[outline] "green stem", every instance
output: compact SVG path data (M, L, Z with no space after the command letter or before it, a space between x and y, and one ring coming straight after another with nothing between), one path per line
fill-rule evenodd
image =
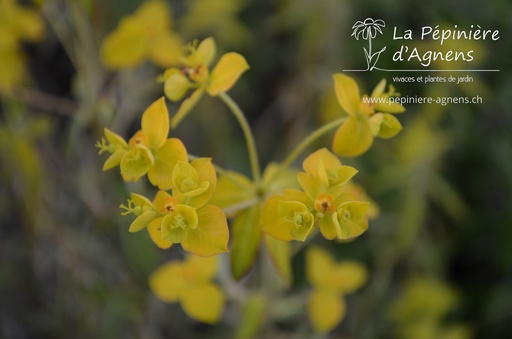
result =
M281 164L280 168L275 172L273 176L269 181L270 182L280 175L302 152L314 142L321 137L330 131L344 123L348 118L344 117L326 124L314 131L303 140L285 159Z
M191 96L183 101L180 107L174 116L171 120L171 129L175 129L178 125L198 103L202 97L204 93L204 88L200 87L194 91Z
M234 115L243 131L244 136L246 140L249 156L252 174L253 179L257 186L259 185L261 178L260 166L256 147L254 137L245 116L238 105L234 102L230 96L222 92L217 95L229 108Z

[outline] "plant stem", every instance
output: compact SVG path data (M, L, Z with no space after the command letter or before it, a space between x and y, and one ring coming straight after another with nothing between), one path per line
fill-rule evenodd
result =
M174 116L171 120L171 129L175 129L179 124L197 104L203 96L204 92L203 88L200 87L194 91L191 96L183 101L180 107Z
M333 129L339 126L344 123L347 119L347 117L344 117L333 121L322 126L310 134L288 155L282 163L280 167L269 181L270 182L279 176L301 153L315 141Z
M258 187L261 179L260 165L254 138L253 134L247 121L242 111L238 105L234 102L230 96L222 92L217 95L229 108L234 115L243 131L244 136L246 140L249 156L253 180Z

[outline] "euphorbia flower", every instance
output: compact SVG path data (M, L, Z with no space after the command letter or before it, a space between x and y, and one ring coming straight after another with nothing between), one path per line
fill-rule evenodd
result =
M101 49L101 58L106 67L113 69L122 69L134 67L142 63L145 59L149 59L159 66L164 67L168 67L177 62L182 54L182 42L179 36L171 30L171 25L172 21L169 9L165 2L161 0L151 0L143 3L133 15L123 18L117 29L105 37Z
M137 232L146 227L152 240L158 247L166 249L179 242L186 251L202 256L207 256L227 252L227 246L229 235L226 218L222 210L215 206L206 204L214 191L216 182L216 174L209 158L199 158L189 164L181 161L175 167L171 175L174 189L172 195L164 191L159 191L152 202L141 196L132 193L132 197L127 206L121 207L128 211L123 214L134 213L137 217L130 226L129 232Z
M324 148L313 153L304 160L303 167L305 171L298 174L298 179L304 191L292 190L285 190L282 195L272 195L263 206L260 224L263 231L280 240L286 241L295 240L304 241L317 224L324 238L331 239L348 239L361 235L367 228L367 220L366 213L369 203L353 200L353 194L346 193L345 184L358 172L355 168L342 165L338 158Z
M190 53L188 56L181 59L182 68L170 68L161 76L160 80L165 82L164 89L166 96L173 101L179 101L191 88L199 88L195 92L204 90L212 96L215 96L222 92L227 92L235 83L238 79L249 67L244 57L238 53L232 52L223 54L211 72L209 67L216 54L216 45L214 39L210 37L204 40L198 45L189 45Z
M360 97L358 86L356 82L351 78L343 74L334 74L335 90L338 101L341 106L349 116L335 134L333 142L333 151L339 155L349 157L361 155L371 147L375 136L386 139L395 136L403 128L396 117L390 114L401 113L405 111L404 107L398 103L389 101L389 98L398 95L391 85L388 92L384 92L386 85L385 79L382 79L372 92L371 97L366 96Z
M0 0L0 91L9 91L14 85L18 85L22 82L25 70L23 53L22 48L22 41L28 41L35 42L40 40L44 32L44 23L39 13L29 7L21 5L15 0Z
M320 332L327 332L332 330L342 321L346 314L346 306L344 298L345 294L353 293L358 289L366 282L368 273L364 266L357 262L353 261L345 261L341 263L337 263L331 255L326 251L318 247L311 247L306 253L306 275L308 282L312 285L313 290L308 302L308 311L309 317L315 331Z
M166 302L180 302L182 308L187 315L192 318L199 321L212 324L216 323L221 318L225 303L225 297L223 292L216 284L211 281L217 273L218 267L218 261L216 257L203 258L191 255L181 262L177 261L171 261L161 266L151 274L149 281L149 285L154 294L160 299Z
M107 170L120 165L121 173L125 181L136 180L147 173L151 183L161 189L169 189L173 187L171 174L175 165L180 161L187 161L187 152L181 141L175 138L166 139L169 132L169 117L164 97L155 101L142 115L141 130L137 131L128 143L118 135L105 128L105 134L106 140L102 139L96 146L101 149L99 153L107 152L112 154L104 163L103 170Z

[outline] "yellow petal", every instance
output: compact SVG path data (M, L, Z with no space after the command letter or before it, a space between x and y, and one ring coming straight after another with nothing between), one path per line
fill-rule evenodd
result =
M197 210L198 222L197 228L188 230L186 239L181 243L183 248L189 252L197 255L206 257L217 254L228 252L227 246L229 238L229 232L225 215L218 207L211 205L206 205Z
M383 119L384 119L383 114L384 113L378 113L374 114L368 119L369 123L372 133L373 136L377 136L379 133Z
M164 97L161 97L149 106L145 111L142 116L141 128L143 133L147 136L150 150L155 150L163 146L167 138L169 131L169 116Z
M147 227L148 232L152 241L160 248L163 249L167 249L171 247L172 246L172 242L162 239L161 234L161 223L163 218L158 218L149 223Z
M121 160L126 153L128 151L125 149L119 149L112 154L110 156L105 162L102 170L105 171L115 167L119 165L121 161Z
M149 167L148 172L148 178L151 183L152 184L162 190L167 190L173 188L172 177L170 174L172 173L178 161L187 161L188 159L187 152L182 142L178 139L174 138L169 138L160 148L156 150L154 157L155 161L153 166Z
M354 261L345 261L337 265L337 266L332 272L332 278L335 286L333 286L335 290L341 293L345 294L352 293L359 289L366 282L368 278L368 272L366 268L358 262Z
M141 230L146 227L152 221L158 217L160 215L156 212L150 210L143 213L134 220L131 224L129 228L129 232L137 232Z
M126 147L128 146L125 140L120 136L114 133L108 129L106 128L104 128L104 133L107 140L110 144L119 145Z
M310 200L314 201L319 194L327 190L327 187L321 183L319 179L312 176L312 175L303 172L297 173L297 178L299 182L301 187L307 195Z
M110 69L123 69L137 66L139 64L145 59L148 51L148 46L143 33L138 23L131 18L124 18L121 22L118 28L105 37L102 43L100 54L103 64Z
M366 211L368 210L369 203L365 202L348 202L341 204L337 211L339 224L340 225L341 233L340 239L348 239L356 237L360 235L366 231L368 227L368 219L366 215Z
M39 13L35 11L28 8L24 8L20 6L15 6L11 14L13 18L16 18L12 21L14 28L21 38L28 40L35 41L40 40L44 32L44 24Z
M243 210L237 215L232 224L231 233L231 249L230 253L231 265L231 270L235 279L241 279L249 270L253 264L259 249L260 241L262 232L259 228L259 220L260 206L258 204L247 209Z
M337 222L336 218L333 218L333 214L331 213L324 213L323 217L318 219L318 223L319 229L323 237L329 240L331 240L336 238L338 234L339 225Z
M390 114L384 112L383 116L383 120L380 126L380 130L378 136L381 138L386 139L391 138L398 134L402 129L402 126L399 120L394 116Z
M170 28L171 24L171 19L170 10L165 1L157 0L144 1L141 6L137 10L133 16L145 30L146 34L153 34L164 30Z
M326 148L323 148L319 150L312 153L304 160L302 165L305 172L312 175L317 175L318 169L318 163L321 162L323 163L325 169L329 169L341 167L342 165L340 160Z
M192 180L196 180L197 188L202 187L200 194L196 194L192 196L186 196L186 192L179 187L183 185L176 184L177 180L174 180L175 174L178 170L178 166L173 172L173 180L176 186L174 194L178 201L186 201L186 204L195 208L200 208L206 204L214 192L216 185L216 173L210 158L201 158L193 160L190 164L182 163L193 170L195 176L190 178ZM182 165L179 169L185 168ZM207 182L207 186L203 184Z
M279 203L283 200L282 196L276 194L269 197L263 207L261 212L260 223L260 229L264 232L268 234L277 239L284 241L290 241L294 239L291 235L291 229L293 224L287 221L279 215L278 211L278 207Z
M395 102L389 102L387 103L377 103L375 106L375 111L396 114L405 112L405 108L400 104Z
M189 317L202 322L213 324L219 321L224 309L225 299L223 292L215 285L211 283L207 283L189 287L181 297L181 305L184 311Z
M121 171L122 175L135 180L146 174L148 169L150 165L150 160L147 156L145 152L137 150L132 150L127 152L122 156L120 164Z
M180 101L183 97L191 87L192 85L191 83L185 75L181 73L175 73L170 75L165 82L164 87L164 92L166 97L173 101Z
M371 146L373 142L373 137L372 132L367 120L363 118L359 118L349 117L347 121L337 130L333 140L333 151L340 156L352 157L360 155L367 151Z
M309 298L308 307L308 315L315 331L322 333L328 332L334 329L344 319L346 312L346 305L342 296L332 292L320 290L321 291L315 290Z
M194 255L189 255L183 264L183 268L185 272L188 279L196 283L205 282L212 280L215 276L217 272L218 268L218 256L202 257Z
M371 97L375 98L380 97L384 94L384 92L386 85L386 79L384 78L379 81L379 82L372 92L371 95Z
M210 37L203 40L198 46L194 53L192 53L188 58L189 63L190 61L190 66L194 67L198 65L202 65L209 66L211 63L216 53L216 45L215 40L211 37Z
M157 268L149 277L149 285L153 293L160 299L167 302L177 302L180 298L187 286L187 282L184 277L183 269L180 262L175 261L171 261Z
M306 275L307 279L311 285L315 288L319 288L328 287L328 282L326 278L330 275L335 266L335 262L332 256L325 250L319 247L313 246L307 250L306 255Z
M240 203L251 200L255 197L255 187L251 180L239 173L234 171L225 171L219 176L215 190L209 202L214 205L218 206L221 208L227 208Z
M170 32L164 32L153 39L152 44L150 51L150 57L154 62L157 65L161 67L168 67L174 65L178 63L183 54L183 50L182 47L183 43L178 35Z
M360 96L358 86L356 82L351 78L343 74L339 73L333 76L335 84L335 90L338 101L341 106L349 115L354 116L358 114L360 103Z
M223 55L211 73L209 86L207 87L207 91L210 95L214 96L222 92L227 92L235 83L238 79L249 67L244 57L237 53L231 52Z

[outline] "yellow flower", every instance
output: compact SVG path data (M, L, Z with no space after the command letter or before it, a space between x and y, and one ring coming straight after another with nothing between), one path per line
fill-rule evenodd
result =
M216 284L211 281L217 273L218 267L218 262L216 257L203 258L191 255L181 262L177 261L169 262L161 266L154 271L149 278L149 285L154 294L160 299L168 303L180 302L182 308L187 315L192 318L199 321L212 324L217 323L222 314L225 303L225 297L223 292Z
M216 182L216 174L209 158L199 158L189 164L181 161L176 165L171 175L174 189L172 195L164 191L159 191L152 202L141 196L132 193L132 197L128 202L128 206L120 206L127 211L122 214L132 213L138 217L130 224L129 232L138 232L146 227L153 242L162 249L166 249L179 242L185 250L196 255L207 256L227 252L227 246L229 235L226 218L222 210L215 206L206 204L214 191Z
M303 167L305 171L298 174L299 183L304 191L292 190L285 190L282 195L272 195L263 206L260 222L260 226L263 231L280 240L287 241L295 240L304 241L314 229L316 224L319 228L321 233L327 239L348 239L359 236L367 229L368 225L366 213L368 208L368 202L354 201L354 195L346 192L346 184L358 171L353 167L342 165L338 158L324 148L313 153L304 160Z
M160 189L169 189L173 187L171 174L178 161L187 161L187 152L181 141L175 138L166 139L169 132L169 117L164 97L162 97L153 103L143 114L141 124L141 130L137 131L127 144L123 138L107 129L105 131L106 140L103 139L95 145L100 149L99 154L106 152L111 154L104 164L103 170L107 170L120 165L121 173L125 181L136 180L147 173L149 181Z
M190 52L188 56L181 59L182 69L170 68L160 77L160 81L165 82L164 87L165 94L171 101L179 101L191 88L198 88L196 92L205 90L210 96L215 96L222 92L227 92L235 83L238 79L249 67L244 57L238 53L230 52L223 55L211 72L209 67L216 54L216 45L214 39L210 37L204 40L196 46L195 44L188 45Z
M445 318L456 305L458 297L456 291L441 281L430 278L414 277L406 283L403 294L400 297L392 306L391 310L393 319L396 324L395 330L398 338L439 339L468 339L472 337L470 328L464 324L456 323L447 323Z
M169 8L163 0L151 0L143 3L135 13L122 19L117 29L104 38L101 48L101 59L105 66L111 69L122 69L134 67L138 65L148 58L161 67L168 67L177 62L182 55L182 43L180 37L171 30L172 21Z
M0 90L10 90L12 86L20 84L24 75L23 54L21 50L21 41L29 41L34 42L40 40L44 31L44 24L38 12L27 7L18 5L15 0L0 0Z
M361 287L367 280L368 274L366 268L359 263L354 261L345 261L341 263L336 263L330 254L326 251L318 247L311 247L306 253L306 275L308 282L312 285L313 291L309 298L308 307L308 312L310 320L316 332L328 332L335 328L344 319L346 312L346 305L343 296L346 294L353 293Z
M398 95L390 84L389 92L384 92L386 85L385 79L382 79L372 92L371 97L366 96L360 97L358 86L356 82L351 78L342 74L336 74L333 76L335 84L335 90L338 101L341 106L349 116L335 134L333 142L333 151L339 155L349 157L361 155L371 147L374 137L378 137L387 139L392 137L399 133L402 128L400 123L393 114L401 113L405 111L404 106L389 100Z

